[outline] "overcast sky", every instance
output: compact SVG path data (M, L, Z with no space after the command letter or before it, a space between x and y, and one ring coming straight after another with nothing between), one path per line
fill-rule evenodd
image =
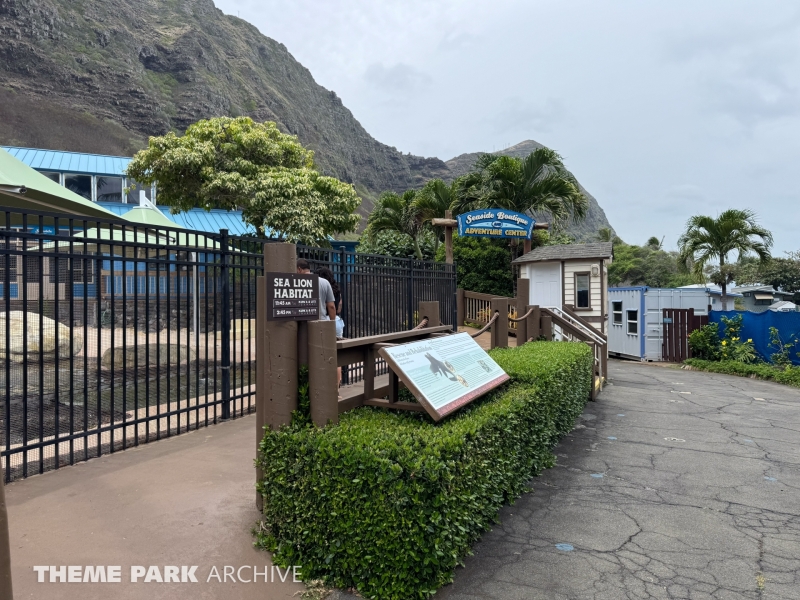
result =
M775 233L775 254L800 249L800 3L740 0L647 2L633 1L438 0L214 0L222 10L250 21L268 36L282 42L324 87L335 90L362 125L377 139L404 152L447 159L465 152L496 150L531 138L561 152L568 166L603 207L613 227L626 242L642 244L650 236L666 237L666 247L674 247L686 219L693 214L713 214L730 207L756 209L760 222Z

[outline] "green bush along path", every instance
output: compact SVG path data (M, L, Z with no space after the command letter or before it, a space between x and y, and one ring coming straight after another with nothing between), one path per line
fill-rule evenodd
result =
M318 429L298 423L264 435L258 459L265 476L258 489L264 496L263 528L256 543L274 552L276 564L301 566L304 580L321 579L339 588L355 587L364 597L391 600L425 598L452 579L455 567L470 551L472 545L496 520L500 507L522 495L530 478L556 463L551 449L573 426L590 393L592 355L586 344L535 342L516 348L492 350L491 356L510 374L511 382L437 425L423 415L361 408L342 415L339 425Z

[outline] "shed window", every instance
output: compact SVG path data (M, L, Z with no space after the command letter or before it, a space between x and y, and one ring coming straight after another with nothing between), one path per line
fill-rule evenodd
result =
M622 325L623 321L623 303L620 301L613 301L612 304L612 308L613 324Z
M575 273L575 308L582 309L591 309L590 296L590 273Z
M627 310L627 334L638 334L638 310Z

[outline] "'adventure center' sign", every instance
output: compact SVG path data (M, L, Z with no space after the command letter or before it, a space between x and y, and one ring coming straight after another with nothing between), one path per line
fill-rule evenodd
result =
M422 405L434 420L438 421L447 415L505 382L510 378L495 361L482 349L468 333L459 333L380 349L379 353Z
M317 320L319 316L319 283L317 275L310 274L280 273L271 272L266 274L267 290L267 320Z
M500 209L484 209L465 213L457 216L458 224L458 232L460 236L471 236L505 238L526 239L531 239L535 221L532 217L517 212Z

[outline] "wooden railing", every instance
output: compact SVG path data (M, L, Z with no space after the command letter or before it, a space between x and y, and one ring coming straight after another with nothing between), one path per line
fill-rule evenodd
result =
M360 406L376 406L404 410L422 410L422 406L418 404L398 401L399 383L395 374L389 368L388 375L388 382L378 385L378 351L382 346L398 344L451 334L452 326L440 325L406 331L375 336L337 341L336 347L337 365L341 367L350 366L363 366L363 390L356 390L349 394L345 392L338 404L339 414ZM389 400L383 400L386 395Z
M514 298L505 297L468 291L468 290L459 289L457 302L458 312L458 325L473 325L482 326L487 324L494 314L491 307L492 299L500 298L504 298L509 301L508 312L509 323L508 328L514 335L518 327L516 323L510 320L517 318L517 305Z

